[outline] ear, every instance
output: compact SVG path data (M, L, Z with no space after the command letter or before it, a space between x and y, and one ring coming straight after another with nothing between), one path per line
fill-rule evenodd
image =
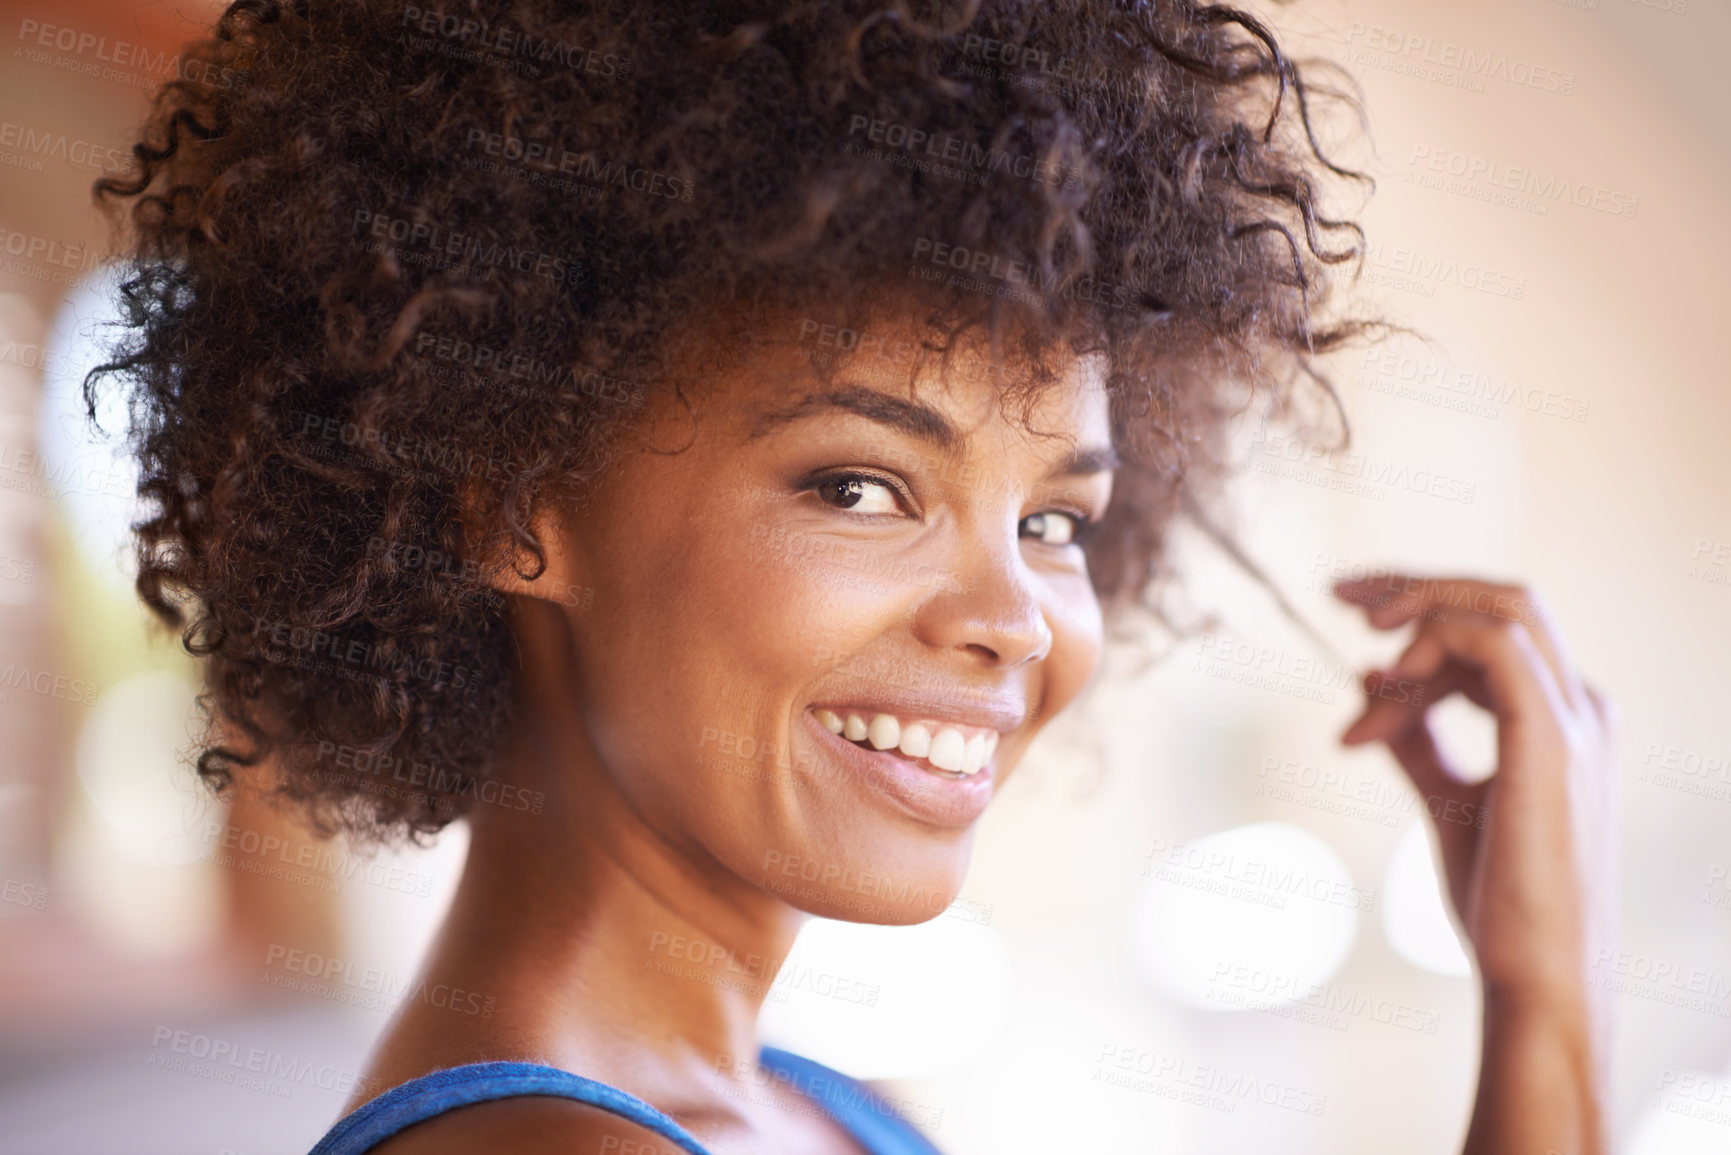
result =
M535 556L520 548L500 564L492 567L485 579L488 585L502 593L538 599L559 606L586 609L594 602L595 590L585 579L587 568L576 538L565 521L549 508L544 508L530 521L530 529L542 547L545 565L534 579L525 579L520 571L534 569Z

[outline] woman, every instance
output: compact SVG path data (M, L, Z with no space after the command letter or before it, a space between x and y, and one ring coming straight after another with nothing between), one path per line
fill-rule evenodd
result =
M301 809L318 830L376 840L470 821L469 862L423 977L491 1000L488 1017L412 1001L380 1041L361 1095L317 1150L415 1155L447 1151L914 1152L932 1147L840 1075L755 1042L758 1004L809 915L900 925L926 920L960 890L975 824L1042 727L1091 685L1111 620L1160 605L1163 530L1219 479L1229 419L1255 404L1278 418L1327 393L1311 362L1367 328L1323 317L1330 269L1355 254L1358 230L1319 209L1320 182L1347 174L1318 153L1301 74L1253 17L1184 0L1148 5L609 5L491 0L390 8L357 0L237 0L188 55L235 83L180 82L161 95L129 178L97 185L133 226L132 337L111 367L132 381L151 520L142 526L140 593L207 661L212 727L199 769L219 791L256 790ZM1485 1053L1470 1152L1597 1152L1603 1048L1583 961L1609 891L1584 857L1608 827L1607 716L1529 592L1483 582L1394 579L1342 588L1382 628L1419 625L1396 667L1367 678L1367 709L1343 739L1386 743L1423 793L1489 807L1486 826L1441 828L1450 888L1485 978ZM1444 767L1425 721L1430 705L1457 690L1496 714L1500 762L1489 784L1464 785ZM711 969L761 978L741 985L667 973L666 945L680 938L720 945Z

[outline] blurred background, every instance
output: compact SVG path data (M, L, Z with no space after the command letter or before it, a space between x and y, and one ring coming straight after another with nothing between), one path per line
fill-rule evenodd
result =
M1237 514L1250 550L1328 641L1321 647L1200 541L1178 543L1211 626L1149 669L1120 668L1084 708L1054 726L987 816L964 899L917 929L814 923L766 1005L765 1037L874 1081L953 1155L1127 1147L1168 1152L1457 1152L1476 1080L1478 995L1436 889L1423 805L1384 756L1335 744L1359 705L1354 672L1398 650L1328 598L1329 582L1382 566L1530 581L1544 594L1585 672L1622 706L1622 944L1594 968L1619 1014L1613 1114L1617 1151L1638 1155L1731 1151L1731 456L1731 391L1724 386L1730 97L1720 74L1731 8L1702 0L1322 0L1269 10L1294 53L1341 62L1363 88L1370 136L1343 153L1379 179L1363 215L1372 244L1358 294L1424 334L1341 358L1334 370L1353 422L1353 453L1322 453L1247 430ZM122 454L86 429L76 396L100 318L107 234L90 206L90 182L120 168L149 90L175 73L174 46L219 5L151 0L0 0L0 1151L23 1153L303 1153L337 1116L447 902L465 851L461 826L428 851L367 858L312 840L277 816L210 804L185 768L194 671L135 602L124 544L134 478ZM1447 737L1464 762L1490 766L1490 730L1452 702Z

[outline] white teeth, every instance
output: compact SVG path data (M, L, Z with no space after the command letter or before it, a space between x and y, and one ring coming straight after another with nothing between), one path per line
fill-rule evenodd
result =
M892 715L880 713L873 718L868 728L867 737L873 747L882 750L898 746L901 738L901 727L899 721Z
M937 769L961 776L976 774L992 759L1001 735L995 730L979 730L970 737L959 728L930 721L917 721L904 724L898 717L885 713L871 713L869 722L858 712L849 711L842 714L824 707L812 711L825 728L855 743L867 743L876 750L896 750L909 759L924 759Z
M931 748L927 756L929 761L940 769L955 771L962 769L966 750L966 740L956 728L946 726L938 730L932 739Z

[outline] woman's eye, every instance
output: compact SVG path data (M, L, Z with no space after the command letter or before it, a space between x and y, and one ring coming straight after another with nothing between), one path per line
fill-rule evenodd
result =
M1021 523L1024 533L1031 535L1050 545L1067 545L1078 543L1085 522L1080 516L1058 511L1048 511L1027 516Z
M850 475L824 479L814 487L824 501L837 507L865 514L892 514L899 511L896 491L888 482L862 475Z

